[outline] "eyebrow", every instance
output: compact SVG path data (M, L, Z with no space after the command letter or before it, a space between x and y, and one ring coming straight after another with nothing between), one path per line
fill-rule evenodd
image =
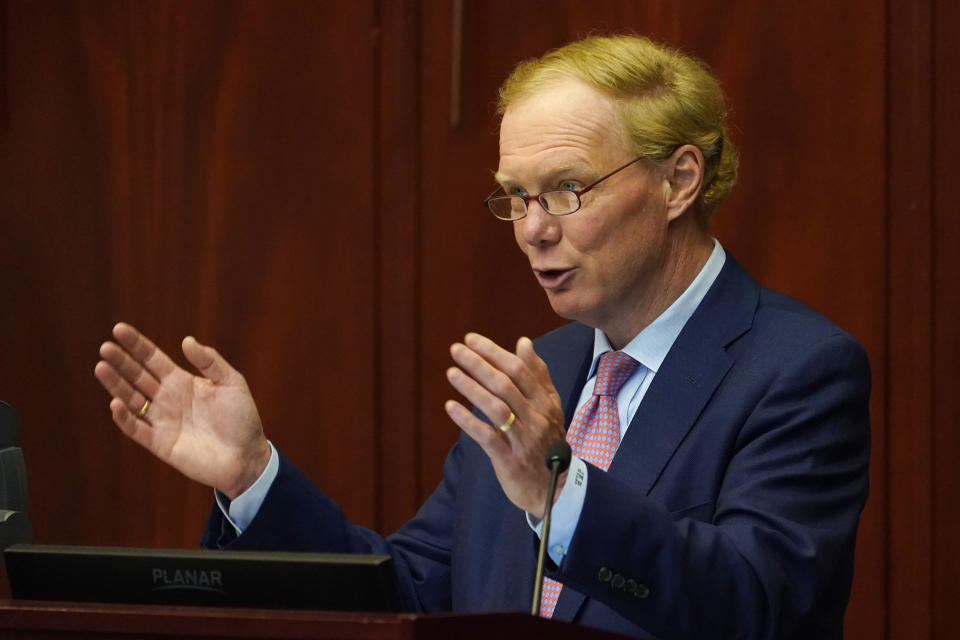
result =
M548 181L552 178L560 174L573 170L577 170L586 169L590 171L595 171L594 167L585 163L564 163L552 167L539 177L543 181ZM514 182L507 176L498 171L493 171L494 180L499 184Z

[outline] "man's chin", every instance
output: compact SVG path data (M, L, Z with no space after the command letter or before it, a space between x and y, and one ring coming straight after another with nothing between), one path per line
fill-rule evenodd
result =
M546 291L548 300L554 313L560 317L569 320L582 322L585 315L585 311L584 306L581 301L576 300L570 291Z

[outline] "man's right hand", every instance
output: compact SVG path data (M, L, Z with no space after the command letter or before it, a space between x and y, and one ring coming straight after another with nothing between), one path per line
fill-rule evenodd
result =
M192 336L183 339L182 350L187 359L202 375L196 376L176 365L174 361L132 326L119 322L113 329L114 341L105 342L98 351L102 360L95 366L95 376L112 397L110 405L113 420L126 435L191 479L218 489L232 500L253 484L266 467L271 454L254 401L243 376L229 365L213 348L199 344Z

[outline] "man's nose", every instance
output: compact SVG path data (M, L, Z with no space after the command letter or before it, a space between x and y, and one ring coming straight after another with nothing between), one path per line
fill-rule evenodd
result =
M545 210L538 200L535 198L528 201L526 216L516 223L521 227L519 235L528 244L534 246L542 246L556 243L560 237L560 222L558 217Z

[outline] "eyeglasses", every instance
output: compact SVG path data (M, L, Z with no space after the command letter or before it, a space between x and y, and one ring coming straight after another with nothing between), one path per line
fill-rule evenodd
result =
M579 191L559 190L545 192L535 195L524 196L518 195L495 195L504 188L499 187L486 198L483 202L496 218L506 221L515 221L526 217L529 202L533 200L538 201L542 208L552 215L558 216L569 215L579 210L582 206L581 197L593 188L610 177L642 159L642 156L632 160L600 178Z

